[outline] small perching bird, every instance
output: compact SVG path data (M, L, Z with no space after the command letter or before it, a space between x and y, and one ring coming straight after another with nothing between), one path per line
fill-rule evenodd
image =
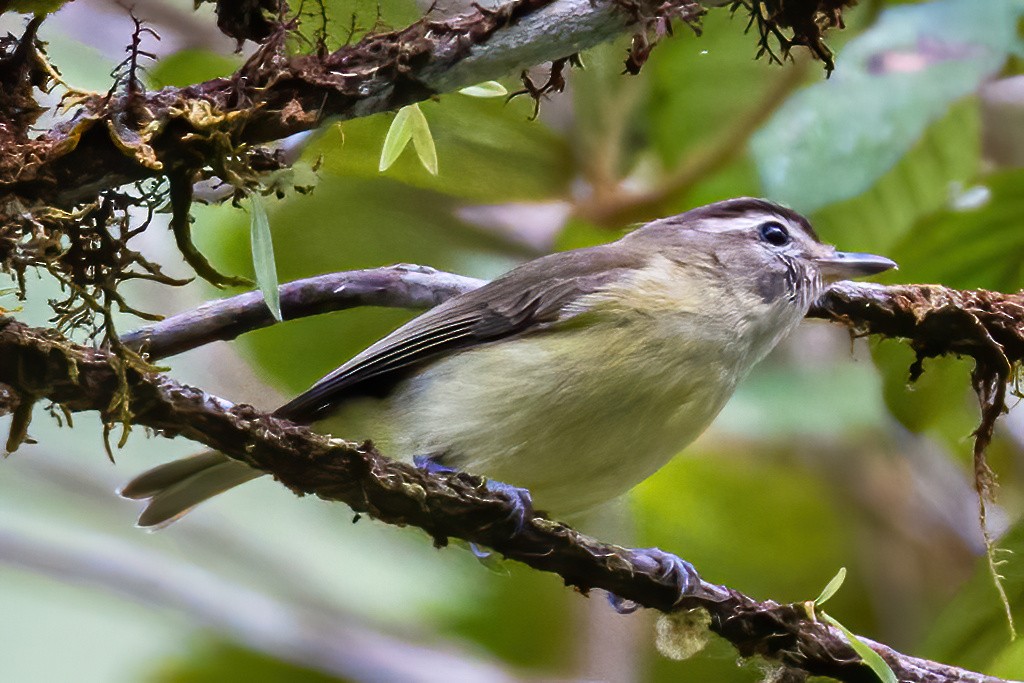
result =
M386 455L487 476L501 487L528 489L537 508L560 516L583 511L619 496L655 472L705 430L749 370L796 327L827 283L893 269L896 263L876 255L841 252L819 241L807 220L793 211L761 199L738 197L651 222L611 244L547 255L519 266L498 279L425 312L360 353L274 413L282 418L335 431L347 438L372 438ZM124 497L150 500L138 523L150 527L171 521L203 500L265 473L213 451L152 468L122 489Z

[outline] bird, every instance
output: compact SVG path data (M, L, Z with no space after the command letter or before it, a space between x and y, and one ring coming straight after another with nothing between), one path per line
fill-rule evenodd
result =
M372 438L384 453L435 470L457 470L485 476L495 488L522 494L526 504L562 518L582 513L621 496L662 467L706 429L753 366L798 326L812 304L830 282L880 273L897 265L883 256L839 251L820 241L808 220L794 210L764 199L742 197L717 202L648 223L608 244L550 254L527 262L475 290L456 296L416 317L365 349L274 412L275 416L349 438ZM129 482L120 492L124 497L149 501L137 523L145 527L166 525L208 498L266 473L217 452L210 451L152 468Z

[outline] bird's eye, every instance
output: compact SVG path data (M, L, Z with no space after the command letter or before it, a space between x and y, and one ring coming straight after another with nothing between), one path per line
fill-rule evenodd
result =
M784 246L792 240L786 227L775 221L762 224L759 228L759 233L762 240L774 246L779 247Z

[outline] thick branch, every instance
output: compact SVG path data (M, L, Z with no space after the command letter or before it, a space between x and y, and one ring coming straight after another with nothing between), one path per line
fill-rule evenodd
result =
M504 496L488 491L480 479L467 474L431 475L381 456L371 446L337 442L245 406L237 406L162 376L128 372L133 423L197 441L273 474L291 490L341 502L388 523L422 527L442 546L452 536L487 546L538 569L558 573L569 584L584 590L600 588L647 607L665 611L702 606L712 615L712 630L731 641L743 656L762 655L803 671L847 681L873 681L873 677L837 632L809 619L802 605L779 605L770 601L760 602L731 589L701 581L683 587L636 551L598 542L556 522L537 516L516 533L511 504ZM0 379L24 395L48 398L76 411L107 411L119 387L116 373L105 353L68 344L50 334L3 318L0 329ZM978 308L971 315L982 318L1019 303L1016 297L922 286L895 287L843 284L830 291L813 314L871 328L873 332L928 340L930 316L948 314L951 300ZM454 280L445 274L406 268L334 275L357 290L362 278L377 284L358 295L340 293L348 306L360 297L392 306L403 300L423 305L446 295L429 289L432 277L453 292L474 286L475 282ZM878 644L877 649L903 681L998 681L992 678L908 657ZM944 335L952 353L974 348L964 334ZM319 308L338 288L306 289ZM182 345L182 317L166 329ZM1019 315L1015 326L1003 319L1004 331L1021 340ZM214 339L216 325L204 328L200 340ZM424 276L416 289L403 274ZM161 342L159 329L146 335L154 345ZM309 282L292 284L291 293L302 292ZM238 296L232 300L250 309L255 305ZM32 386L21 386L27 376L33 378ZM938 336L928 347L937 352ZM331 282L330 276L315 281Z
M183 88L167 88L153 93L129 92L119 96L86 98L74 117L35 139L6 138L0 161L0 207L8 206L13 198L63 207L87 200L101 190L148 177L212 166L216 172L234 147L271 141L313 128L329 117L348 119L388 110L478 82L500 77L546 61L564 58L631 30L645 31L655 19L694 19L703 11L699 4L685 0L514 0L495 9L475 8L473 12L443 21L421 20L403 30L370 36L328 55L285 56L283 30L271 38L236 75Z
M994 366L1008 366L1017 364L1024 360L1024 293L1008 294L983 290L957 290L939 285L900 285L888 286L866 283L843 282L832 286L808 315L841 323L859 333L908 340L920 357L931 357L950 354L969 356L982 363Z

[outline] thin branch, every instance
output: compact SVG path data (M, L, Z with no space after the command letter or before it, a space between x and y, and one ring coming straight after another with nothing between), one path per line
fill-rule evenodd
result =
M376 306L406 308L430 308L455 295L481 286L485 281L439 271L428 267L402 264L383 268L327 274L286 283L279 288L283 317L287 320L360 306ZM246 332L272 325L276 322L259 290L232 297L211 301L191 311L176 315L121 336L122 343L134 350L144 351L151 360L166 358L214 341L233 339Z
M904 339L924 358L943 355L968 355L989 365L1013 367L1024 359L1024 295L972 290L956 290L937 285L881 285L869 283L840 282L830 287L808 313L808 317L829 320L842 324L859 334ZM480 287L485 281L417 265L403 264L375 269L338 272L294 281L280 286L282 307L286 320L360 306L378 306L419 309L434 306L451 297ZM217 340L231 340L246 332L275 323L259 292L255 291L211 302L121 336L122 343L134 349L144 349L152 359L165 358Z

